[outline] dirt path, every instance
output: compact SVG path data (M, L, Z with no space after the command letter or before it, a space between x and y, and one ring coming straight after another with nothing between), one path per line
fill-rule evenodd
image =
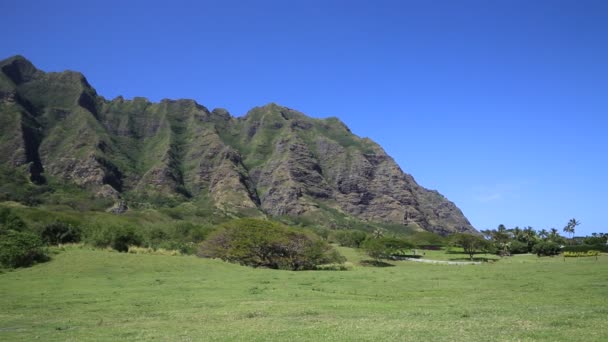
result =
M478 265L483 263L481 262L473 262L455 261L435 260L424 259L408 258L404 258L399 260L404 260L417 262L428 263L438 264L455 265Z

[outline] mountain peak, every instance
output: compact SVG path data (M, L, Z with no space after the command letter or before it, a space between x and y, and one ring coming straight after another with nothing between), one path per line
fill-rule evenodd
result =
M0 70L7 76L17 85L34 79L37 75L41 73L29 60L24 57L20 55L16 55L11 57L4 60L0 61Z
M77 198L102 197L114 201L128 201L128 207L164 206L184 202L211 209L210 213L243 216L293 216L324 226L338 229L358 227L398 227L402 230L423 229L444 234L475 230L457 207L440 194L423 188L372 140L358 137L337 117L318 119L274 102L251 109L244 117L235 119L224 109L211 111L192 100L183 99L152 102L145 98L103 100L80 73L70 71L45 73L36 69L26 58L15 56L1 62L0 84L13 100L0 102L0 117L4 125L0 130L0 171L27 165L30 178L49 179L48 184L69 184L88 194ZM11 197L0 189L0 197Z

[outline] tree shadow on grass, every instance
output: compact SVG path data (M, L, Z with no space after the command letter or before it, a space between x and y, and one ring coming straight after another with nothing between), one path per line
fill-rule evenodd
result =
M497 261L497 259L484 257L475 257L471 259L467 257L463 258L449 258L449 261L458 261L477 262L493 262Z
M363 266L382 267L394 267L395 265L381 261L375 260L363 260L359 263Z

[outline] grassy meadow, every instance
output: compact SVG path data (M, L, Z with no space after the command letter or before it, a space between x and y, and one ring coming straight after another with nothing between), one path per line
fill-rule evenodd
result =
M360 265L361 255L351 248L339 248L354 266L350 271L287 271L251 268L192 256L170 256L120 253L73 246L53 255L52 261L29 268L0 273L0 341L116 341L120 340L203 341L389 341L521 341L534 340L557 341L608 341L608 256L589 258L538 257L530 255L516 256L481 265L453 266L396 261L387 267L366 267ZM426 257L446 260L465 257L433 250Z

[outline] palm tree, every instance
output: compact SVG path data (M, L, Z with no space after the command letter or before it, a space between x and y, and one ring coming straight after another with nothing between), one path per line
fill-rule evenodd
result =
M551 227L550 232L548 236L548 239L555 242L558 240L559 236L558 230L556 228L552 228Z
M543 238L541 239L546 240L549 234L547 230L545 229L541 229L538 234L540 238Z
M499 243L506 243L510 238L510 234L506 227L502 224L500 224L494 234L494 240Z
M521 229L518 226L512 229L513 238L516 240L521 241L523 240L523 233Z
M524 241L528 246L528 252L531 252L537 238L537 235L535 230L530 226L529 226L525 228L524 229L522 234L525 241Z
M382 238L384 235L384 230L380 228L376 228L373 232L372 234L374 238Z
M533 239L536 238L537 234L533 227L529 226L525 228L524 228L523 232L524 236L528 241Z
M570 234L570 239L572 239L575 232L575 227L579 225L581 223L574 218L573 218L569 220L567 224L563 229L564 232Z

